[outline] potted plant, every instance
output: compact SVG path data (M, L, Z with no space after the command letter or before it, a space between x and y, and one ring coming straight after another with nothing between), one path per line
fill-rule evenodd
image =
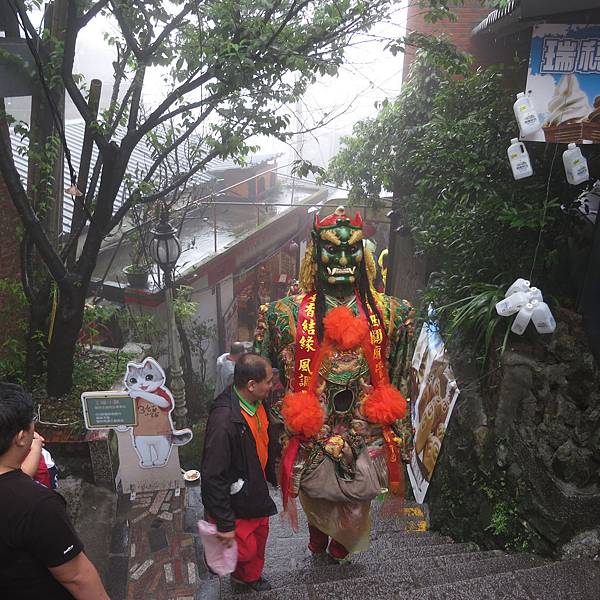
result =
M143 288L147 287L151 266L148 261L148 254L144 246L144 240L139 229L135 229L130 236L130 248L129 255L132 261L130 265L126 266L123 270L129 286L137 288Z

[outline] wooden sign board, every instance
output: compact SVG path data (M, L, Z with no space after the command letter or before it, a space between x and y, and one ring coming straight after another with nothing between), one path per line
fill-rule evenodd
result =
M119 391L103 391L99 392L88 392L81 394L85 424L87 429L98 429L113 428L121 426L134 427L137 425L137 416L135 408L135 401L127 392Z

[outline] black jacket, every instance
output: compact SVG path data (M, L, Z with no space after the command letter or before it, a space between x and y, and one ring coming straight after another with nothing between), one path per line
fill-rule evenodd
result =
M230 386L212 403L206 428L201 471L201 487L202 499L206 512L216 520L217 529L222 532L235 530L235 519L254 518L274 515L278 511L270 496L265 478L273 485L277 485L275 474L273 443L269 426L269 456L264 476L259 460L253 435L242 414L238 400ZM236 494L230 495L230 485L240 478L245 481L243 488Z

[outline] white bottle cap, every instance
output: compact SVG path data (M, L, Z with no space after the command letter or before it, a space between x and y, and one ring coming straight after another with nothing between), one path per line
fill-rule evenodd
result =
M524 92L520 92L517 94L517 98L520 98L525 97L525 93Z
M527 303L525 307L528 310L533 310L534 307L532 303Z
M569 143L568 145L568 149L573 149L577 147L578 146L574 143Z
M530 303L529 302L528 307L530 304L533 308L534 307L539 303L538 300L534 299L532 299Z
M512 138L511 140L511 144L515 144L519 142L519 139L517 138Z

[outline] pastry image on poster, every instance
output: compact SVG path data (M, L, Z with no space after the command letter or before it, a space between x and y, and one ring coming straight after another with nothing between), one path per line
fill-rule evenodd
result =
M435 324L426 323L422 329L416 345L411 365L410 376L411 397L415 399L411 404L411 417L414 433L414 445L408 471L415 498L419 503L423 502L439 455L453 409L459 392L443 342Z
M558 143L600 143L600 25L584 24L537 24L533 29L526 92L538 115L542 128L533 134L522 136L522 140Z
M174 400L170 391L165 385L166 377L164 371L155 359L148 357L140 363L129 362L124 380L126 391L135 403L136 425L132 427L122 426L117 427L118 432L129 430L134 448L139 458L139 465L143 468L163 467L167 464L173 445L184 445L192 439L192 431L189 429L175 430L171 416L174 406Z

